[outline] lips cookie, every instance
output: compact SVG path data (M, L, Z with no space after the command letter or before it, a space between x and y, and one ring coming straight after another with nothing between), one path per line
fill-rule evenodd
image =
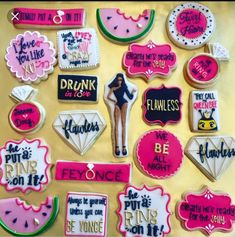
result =
M162 179L170 177L174 175L179 169L182 163L183 157L183 149L181 144L177 137L171 133L167 131L159 129L151 130L142 135L139 139L137 143L136 150L136 154L137 160L141 168L145 174L154 178L158 179Z
M8 66L11 72L15 75L18 80L29 84L32 83L38 83L42 80L47 80L48 74L52 73L54 69L54 65L56 64L56 57L55 59L56 52L51 41L48 41L47 37L35 31L35 32L26 31L24 34L17 35L15 39L11 40L10 44L7 49L7 53L5 57Z
M167 32L169 37L173 43L182 48L189 49L193 49L201 47L209 41L215 29L215 20L213 15L209 8L205 6L195 2L186 2L179 5L172 10L169 15L166 22Z
M123 65L127 72L127 75L131 77L137 77L139 76L144 78L148 82L155 77L161 77L165 78L169 76L174 69L176 68L177 62L176 54L173 52L170 44L156 44L150 40L146 45L135 44L131 44L129 47L128 52L125 53L123 57Z
M41 128L45 120L45 110L42 105L37 102L33 101L38 91L30 86L26 85L27 86L21 86L13 88L10 97L16 101L19 101L11 110L9 114L9 118L10 124L14 130L15 130L20 133L31 133L35 132Z

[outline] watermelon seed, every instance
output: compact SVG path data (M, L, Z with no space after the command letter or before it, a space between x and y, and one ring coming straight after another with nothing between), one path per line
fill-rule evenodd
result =
M51 208L51 205L49 205L45 206L49 209Z
M144 19L147 20L149 19L147 15Z
M142 24L138 23L137 22L137 27L140 28L142 28Z
M12 222L15 224L17 222L17 218L15 218Z
M5 214L7 215L12 212L10 211L5 211Z
M34 221L34 225L37 225L37 227L40 223L38 219L36 218L34 218L33 221Z
M109 20L113 17L109 16L108 15L107 20Z
M129 29L127 29L126 32L129 33Z
M118 25L117 25L114 27L115 31L118 27Z
M47 216L47 213L45 212L42 213L43 216Z
M28 224L26 220L24 227L25 225L25 228L28 228Z

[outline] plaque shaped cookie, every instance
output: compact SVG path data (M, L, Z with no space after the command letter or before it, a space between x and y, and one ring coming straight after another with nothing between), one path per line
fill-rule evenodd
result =
M182 112L181 109L182 106L181 97L182 92L180 88L176 87L169 87L169 88L162 85L161 87L157 88L149 88L144 92L143 97L143 103L142 107L143 111L143 118L146 123L152 125L157 124L161 124L159 125L164 126L169 123L170 124L176 123L180 121Z
M77 30L67 30L59 31L57 34L59 54L59 66L61 70L86 70L98 67L100 59L99 58L99 50L98 41L95 29L91 28L84 28Z
M162 44L156 45L151 39L147 44L143 45L137 44L130 44L128 51L124 54L123 59L123 65L126 70L129 77L137 77L139 76L144 78L148 82L155 77L161 77L165 78L169 76L174 69L176 68L177 62L176 54L173 52L170 44Z
M192 131L197 132L215 132L219 130L220 129L219 114L219 103L217 91L192 91L190 94L190 102L189 100L190 108L190 126Z
M29 205L24 201L17 197L10 198L4 199L0 199L0 223L1 227L13 236L28 236L30 237L38 235L50 228L55 221L59 211L59 199L56 195L56 197L47 197L47 199L37 207L33 205Z
M51 166L49 158L49 149L47 145L43 145L44 142L40 139L26 140L28 139L23 139L19 141L8 140L4 146L0 148L0 161L1 177L0 184L5 186L7 191L11 191L18 190L24 193L31 191L31 190L39 192L50 182L50 168Z
M98 102L98 84L99 80L97 76L77 75L58 75L58 100L66 102L79 102L90 103L94 103Z
M105 128L106 124L103 118L98 111L92 110L75 110L71 111L61 111L54 121L53 126L55 130L65 142L71 146L77 152L81 155L85 154L85 153L94 143L101 134Z
M207 235L211 235L213 233L217 231L224 232L228 232L232 231L233 227L233 223L235 220L235 207L232 203L231 197L227 193L215 192L211 190L206 186L201 192L193 193L195 192L189 192L185 194L183 200L178 203L177 208L177 213L179 218L182 222L186 230L191 231L198 230L202 232Z
M126 78L123 73L117 73L114 78L105 85L104 94L104 99L109 109L112 125L113 150L114 150L113 154L117 157L125 157L129 155L128 146L128 128L130 113L132 107L137 97L138 90L136 85L129 82Z
M201 47L209 41L215 29L215 19L212 13L209 8L205 6L195 2L186 2L182 3L176 7L169 13L166 24L168 34L173 43L180 47L188 49L193 49Z
M7 60L7 65L12 73L14 74L19 81L24 82L28 84L33 83L38 83L42 80L48 79L48 74L52 73L54 69L54 65L56 64L56 57L55 59L56 52L51 41L48 41L47 37L43 35L36 31L33 32L27 31L23 34L18 34L15 39L11 40L9 47L7 49L7 53L5 56L6 62Z
M164 192L162 186L148 187L144 185L141 189L136 187L127 185L124 192L119 193L118 197L119 207L117 211L119 218L119 223L118 228L122 235L126 237L151 236L160 236L164 237L171 232L169 204L170 200L170 194Z
M136 149L136 154L137 160L144 173L147 175L157 179L162 179L170 177L174 175L179 169L182 163L183 157L183 149L181 144L177 137L173 134L167 131L160 129L152 130L145 133L141 136L137 142Z
M65 232L65 236L78 236L82 237L86 236L95 237L99 236L100 237L105 237L107 233L107 226L108 204L108 196L103 194L87 193L80 193L70 192L67 194L66 205L66 209Z
M233 137L229 136L193 136L188 142L185 149L185 153L192 161L210 180L214 181L218 180L221 175L226 171L235 159L235 141Z

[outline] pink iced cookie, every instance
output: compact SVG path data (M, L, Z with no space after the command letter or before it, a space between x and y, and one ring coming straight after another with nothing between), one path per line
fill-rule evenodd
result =
M175 68L176 68L177 62L176 54L172 50L169 44L158 45L150 40L147 44L143 45L137 44L131 44L129 47L128 52L125 53L123 57L123 65L126 70L129 77L143 77L146 81L150 81L153 77L164 77L162 78L168 77Z
M177 46L188 49L193 49L201 47L209 41L215 29L215 20L213 15L209 8L205 6L198 3L192 2L186 2L179 5L172 10L169 15L167 21L167 30L169 37Z
M164 237L171 232L169 204L170 200L170 194L164 192L163 188L160 186L151 187L151 188L144 185L142 188L139 188L132 186L127 185L124 192L119 193L118 197L119 205L117 212L120 220L118 228L122 235L126 237L155 236L159 236Z
M38 32L33 32L27 31L23 34L17 35L15 39L11 40L9 47L7 49L7 53L5 57L6 61L7 61L7 65L12 73L21 81L29 84L32 83L38 83L42 80L47 79L49 73L52 73L54 69L53 67L56 63L56 57L55 59L56 52L53 47L53 43L49 41L46 36L42 35Z
M207 186L202 192L198 193L188 193L184 196L184 200L179 203L177 208L178 216L183 222L185 228L190 231L197 230L201 231L207 235L209 235L216 231L220 231L227 232L232 231L232 225L235 220L235 205L232 205L232 201L230 196L228 194L215 192L211 191Z
M159 129L151 130L142 135L139 139L137 143L136 152L137 159L144 172L148 175L154 178L161 179L167 178L173 175L177 172L181 165L183 158L183 149L181 144L177 137L171 133L167 131Z
M216 58L209 54L203 53L201 53L189 59L187 63L186 68L187 72L186 79L191 85L197 88L206 88L214 85L219 75L219 69L220 71L219 63Z
M59 201L58 197L47 197L46 201L38 207L32 206L34 205L29 205L24 201L17 197L15 198L0 199L0 224L4 230L5 230L9 233L14 236L32 236L39 235L50 227L54 222L58 214L59 208Z
M28 192L32 190L38 192L42 191L44 187L50 182L50 169L51 165L49 159L49 149L47 145L42 145L43 141L39 139L28 140L24 138L19 141L8 140L4 146L0 148L0 163L1 177L0 184L4 186L8 192L9 191L18 190L24 193Z

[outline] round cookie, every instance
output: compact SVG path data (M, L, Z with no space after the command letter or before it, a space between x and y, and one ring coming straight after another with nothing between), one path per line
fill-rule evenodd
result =
M202 89L214 86L219 76L220 69L220 65L217 59L210 54L204 53L200 53L190 58L187 62L184 69L185 71L184 73L186 81L192 86L196 88Z
M10 44L7 49L7 54L4 56L7 62L7 66L9 67L11 72L15 75L18 80L28 84L33 83L38 83L42 80L47 80L48 74L52 73L54 69L54 65L56 64L56 57L55 59L56 52L51 41L48 41L47 37L43 35L36 31L33 32L27 31L22 34L18 34L15 39L11 40Z
M210 39L215 29L215 19L210 9L205 6L198 3L192 2L187 2L179 5L172 10L169 14L166 23L167 32L170 39L173 43L179 47L187 49L192 49L199 48L206 44Z

